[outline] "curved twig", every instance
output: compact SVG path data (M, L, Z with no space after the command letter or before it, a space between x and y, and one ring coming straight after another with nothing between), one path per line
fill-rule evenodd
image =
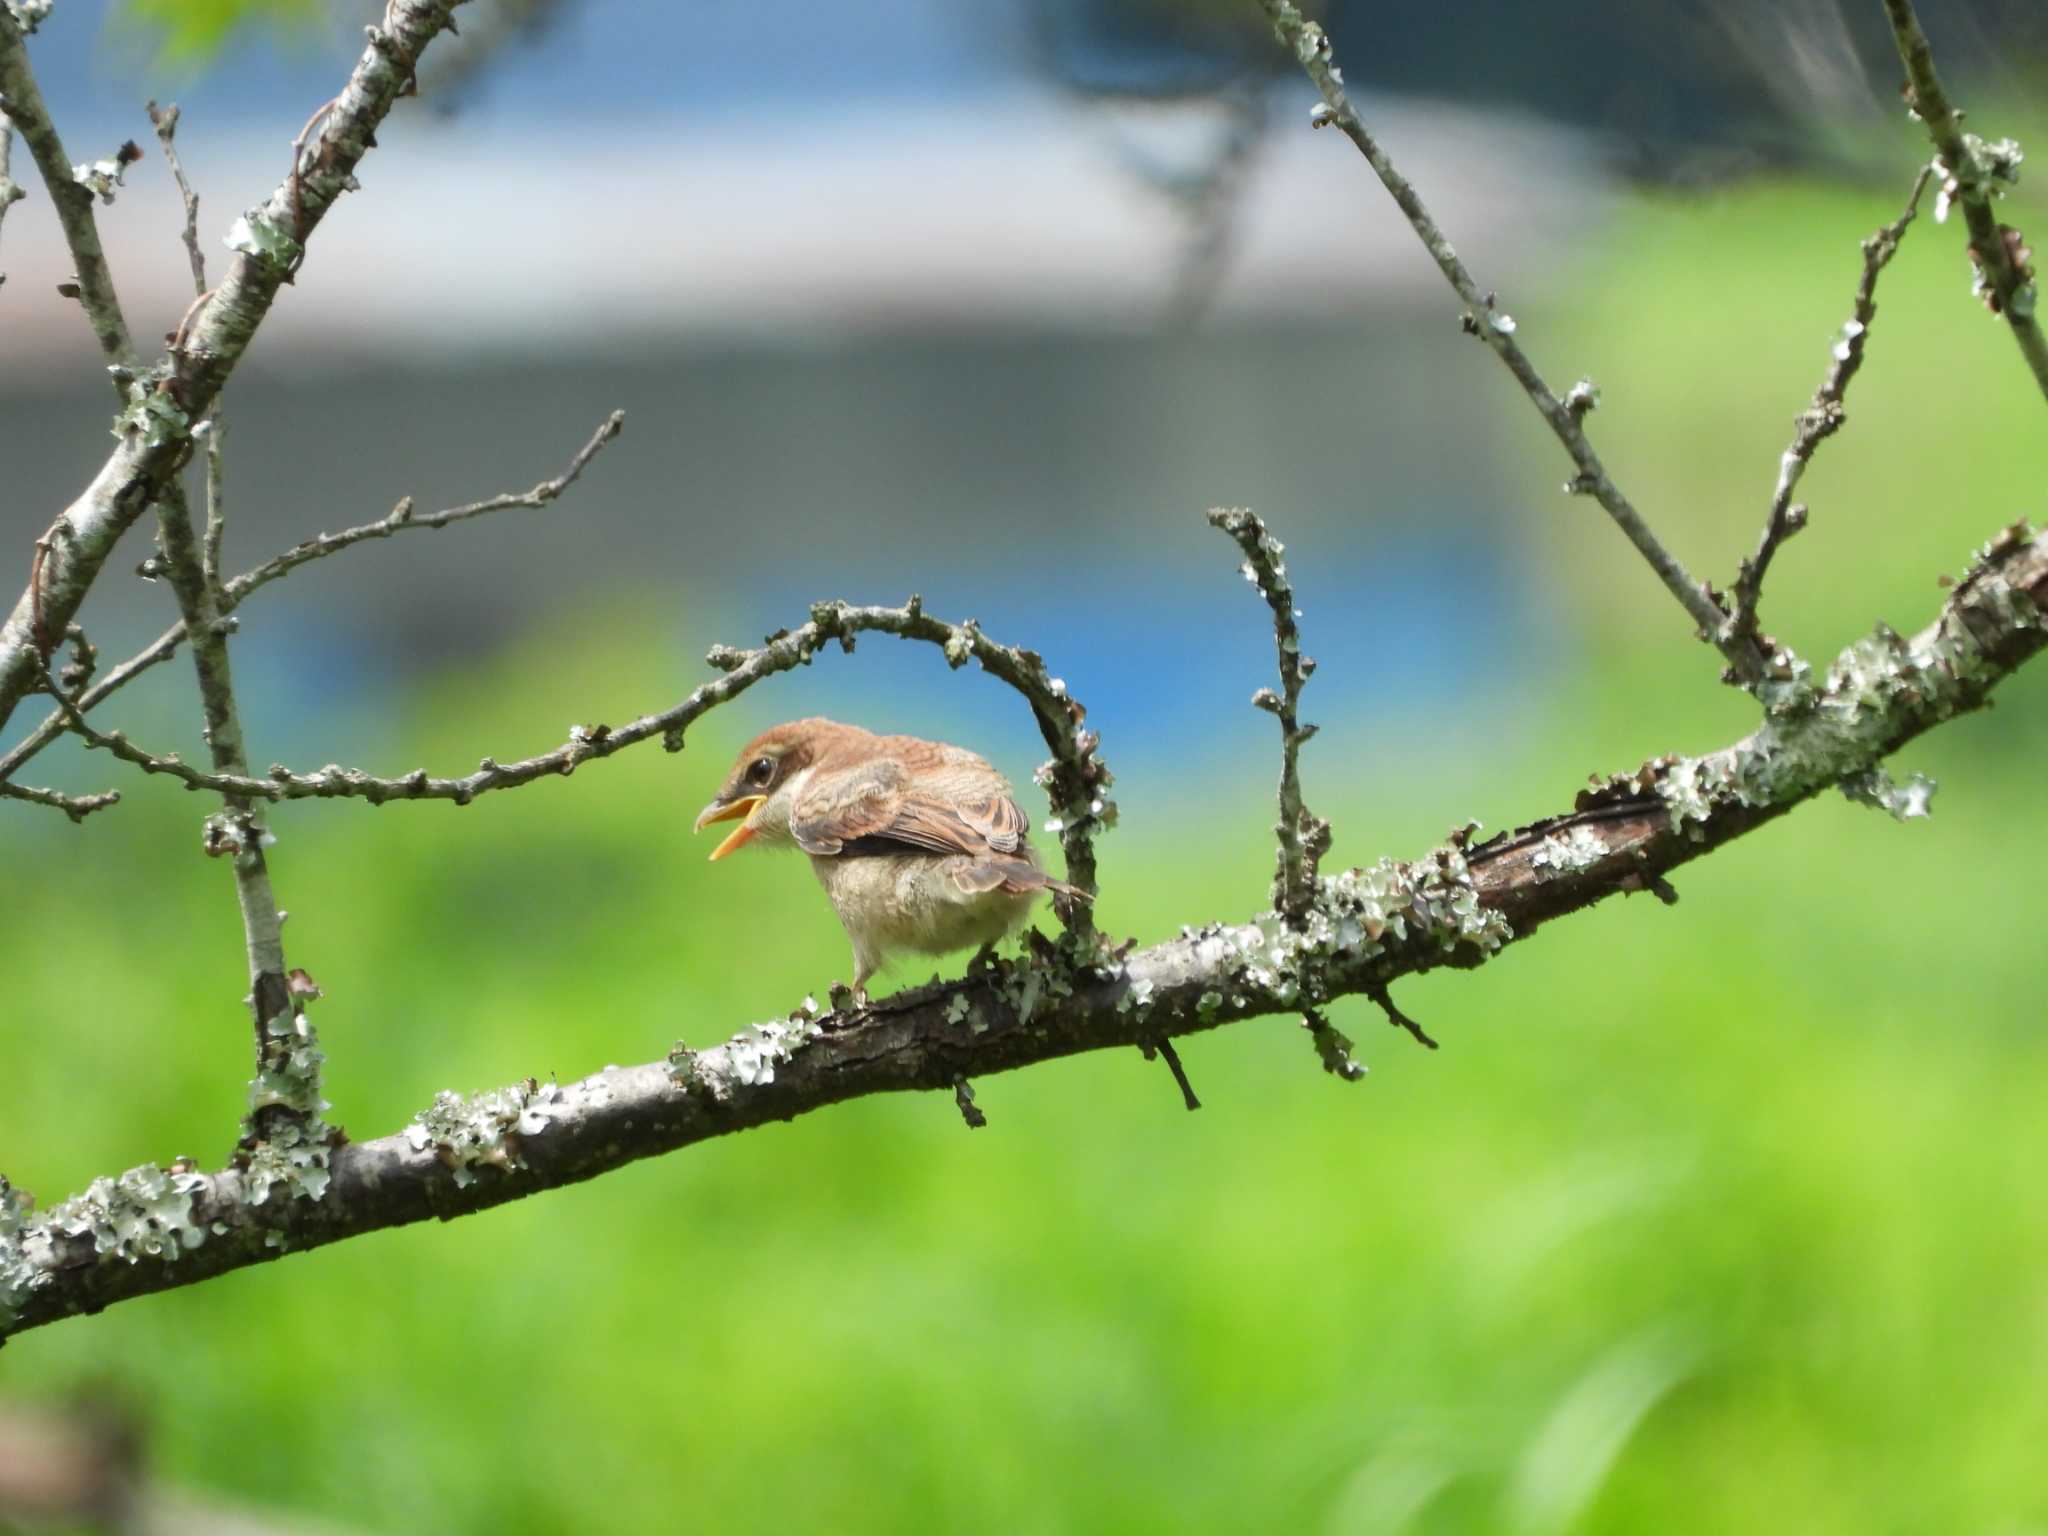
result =
M1086 711L1035 652L994 642L971 620L956 624L928 615L915 596L897 608L829 602L814 605L808 623L772 636L758 649L713 648L707 660L725 675L703 684L672 707L616 728L600 725L573 728L569 740L550 752L506 764L486 757L472 774L434 777L422 770L386 779L334 764L308 773L277 765L264 777L201 770L174 754L152 753L136 746L120 731L101 732L85 719L75 702L57 693L63 722L87 743L145 771L175 777L189 788L266 801L318 798L360 798L378 804L394 800L440 799L464 806L481 795L573 773L579 766L656 737L671 751L681 751L685 731L695 720L766 678L808 663L834 641L851 652L857 634L878 632L938 645L954 668L973 660L1024 696L1053 757L1038 773L1051 801L1066 862L1067 881L1093 897L1097 889L1093 835L1114 823L1115 807L1105 796L1113 778L1098 751L1099 737L1085 726ZM1088 902L1072 902L1060 910L1070 932L1090 932Z

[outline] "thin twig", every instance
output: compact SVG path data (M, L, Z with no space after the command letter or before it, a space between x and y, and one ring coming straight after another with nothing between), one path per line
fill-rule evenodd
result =
M1363 988L1367 996L1380 1007L1391 1025L1404 1029L1420 1044L1431 1050L1438 1050L1438 1042L1428 1034L1420 1023L1404 1013L1396 1006L1388 989L1384 984L1372 984Z
M182 238L187 250L196 295L207 292L204 256L198 233L199 197L191 186L176 150L174 140L181 113L180 107L174 103L167 108L159 109L153 100L145 106L182 199L185 215Z
M1396 168L1358 116L1348 98L1329 37L1319 24L1304 18L1291 0L1258 0L1279 38L1293 53L1322 95L1323 102L1311 119L1315 127L1334 122L1359 149L1465 307L1465 326L1494 352L1514 376L1570 456L1578 472L1566 489L1595 498L1692 619L1699 636L1721 650L1740 679L1751 684L1765 676L1765 662L1755 644L1726 634L1728 616L1718 599L1662 545L1635 507L1614 483L1580 425L1591 394L1574 391L1573 402L1555 396L1515 339L1515 321L1499 309L1496 295L1482 291L1408 180Z
M1276 715L1281 729L1282 755L1278 794L1279 818L1275 830L1279 845L1273 891L1274 908L1290 921L1298 923L1313 906L1320 859L1331 844L1330 824L1309 813L1299 784L1298 749L1315 735L1317 727L1299 722L1298 703L1303 687L1316 668L1315 660L1302 652L1294 596L1283 559L1284 547L1253 512L1243 509L1212 509L1208 515L1209 522L1234 540L1246 556L1240 570L1272 610L1281 693L1263 687L1253 695L1253 704Z
M217 606L225 598L220 575L226 516L224 446L226 423L223 414L217 403L206 437L206 519L202 550L203 575L209 589L214 593Z
M2017 163L2017 146L1992 145L1962 129L1962 115L1948 100L1935 66L1930 45L1911 0L1883 0L1897 49L1907 74L1908 104L1922 120L1938 155L1934 169L1944 177L1938 217L1951 199L1961 203L1970 237L1970 254L1979 274L1980 294L1994 313L2003 316L2043 395L2048 397L2048 343L2036 315L2038 293L2019 232L1999 223L1991 203Z
M182 234L192 273L195 297L181 318L169 344L171 351L181 351L194 316L211 296L206 281L205 263L197 228L199 199L189 181L175 147L175 136L181 113L176 103L161 112L153 101L147 104L147 111L183 201L185 217ZM219 607L223 596L220 585L221 553L225 527L224 474L224 413L218 401L206 424L206 521L200 552L201 577L214 607Z
M222 583L218 610L222 616L232 614L249 595L305 564L356 544L413 529L433 529L495 511L546 507L575 482L594 457L621 432L625 413L616 410L597 430L561 474L524 492L507 493L424 516L412 515L410 498L403 499L389 516L333 535L320 535ZM187 638L185 626L181 620L111 671L104 679L74 701L79 712L87 712L146 670L172 657ZM22 765L65 732L65 714L54 710L0 760L0 782L10 778Z
M1182 1094L1185 1108L1192 1113L1203 1107L1192 1086L1176 1049L1170 1039L1162 1036L1156 1040L1155 1048L1165 1062Z
M109 791L98 795L72 796L50 789L0 781L0 796L51 807L62 811L75 823L80 823L90 814L118 803L121 797L118 791Z
M291 990L282 935L283 918L272 885L265 848L269 839L254 815L254 799L231 787L221 788L224 815L209 825L208 852L229 852L245 943L256 1065L242 1145L248 1153L322 1156L328 1133L320 1118L320 1054L312 1028ZM248 762L229 649L229 633L215 587L205 579L202 552L180 481L172 479L157 502L161 554L189 636L209 755L215 770L227 780L247 776ZM76 729L84 720L54 680L50 689Z
M1862 364L1875 311L1875 291L1880 274L1896 252L1916 212L1932 168L1921 169L1901 215L1862 241L1863 267L1848 319L1833 345L1829 367L1809 406L1795 420L1795 438L1782 456L1778 478L1757 549L1741 566L1731 592L1735 607L1730 631L1760 639L1759 608L1765 576L1780 545L1807 524L1806 507L1791 500L1804 473L1820 445L1843 426L1845 393Z
M544 509L574 484L589 464L622 430L626 413L616 409L598 428L561 473L522 492L508 492L427 515L415 514L411 497L402 498L386 517L332 534L321 534L275 556L263 564L231 580L226 587L236 599L298 567L366 541L385 538L410 529L435 529L495 512L521 508Z

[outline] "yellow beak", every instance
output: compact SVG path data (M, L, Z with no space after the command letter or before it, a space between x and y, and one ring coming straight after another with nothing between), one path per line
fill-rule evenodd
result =
M714 801L697 817L693 830L698 831L713 823L742 818L749 818L730 833L710 854L710 861L716 861L737 850L753 837L755 832L750 816L766 801L766 796L752 795L724 804Z

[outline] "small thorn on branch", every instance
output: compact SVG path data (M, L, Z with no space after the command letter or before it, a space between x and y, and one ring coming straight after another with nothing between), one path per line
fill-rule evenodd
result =
M1325 1070L1347 1082L1361 1080L1367 1073L1367 1068L1352 1056L1354 1044L1343 1032L1335 1028L1319 1010L1305 1009L1302 1014L1302 1025L1309 1031Z
M1155 1051L1165 1062L1182 1094L1185 1108L1190 1111L1196 1111L1202 1107L1175 1048L1169 1039L1162 1037L1143 1048L1145 1056L1150 1059Z
M955 1077L954 1082L955 1101L968 1130L985 1128L988 1122L984 1112L975 1104L975 1095L971 1086L964 1077Z
M1386 1015L1389 1023L1405 1030L1424 1047L1434 1050L1439 1048L1438 1043L1424 1029L1419 1022L1402 1012L1395 1004L1387 987L1381 983L1365 988L1366 994Z

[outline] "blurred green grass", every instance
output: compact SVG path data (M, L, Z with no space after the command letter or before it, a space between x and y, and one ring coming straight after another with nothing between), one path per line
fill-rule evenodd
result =
M981 1084L990 1129L970 1136L940 1097L871 1099L459 1223L385 1234L26 1336L0 1354L0 1390L32 1397L112 1378L139 1396L168 1475L379 1530L807 1529L2013 1532L2048 1522L2048 1236L2039 1175L2048 1162L2048 1045L2040 1028L2039 766L2048 684L2037 668L1985 715L1953 725L1907 755L1945 783L1932 823L1900 827L1831 798L1681 874L1678 910L1631 900L1561 924L1478 974L1423 978L1402 995L1447 1045L1425 1056L1357 1005L1339 1010L1373 1069L1356 1088L1324 1079L1296 1026L1268 1020L1187 1043L1201 1115L1134 1054L1095 1056ZM319 976L335 1116L360 1135L390 1131L436 1091L656 1056L678 1034L701 1044L844 971L843 941L800 867L763 858L708 868L686 825L742 727L714 717L680 760L649 751L471 808L290 806L276 814L292 955ZM11 820L9 841L67 867L0 936L13 1023L0 1115L0 1169L50 1198L145 1157L222 1157L240 1106L247 1034L226 870L196 857L195 803L151 780L85 829ZM1579 296L1521 316L1529 343L1555 374L1582 363L1608 390L1595 426L1617 474L1697 569L1732 573L1854 281L1856 239L1895 210L1884 197L1790 184L1630 211ZM1814 523L1777 565L1769 616L1815 657L1883 617L1917 628L1973 545L2039 503L2040 419L2007 339L1969 305L1957 231L1922 224L1891 272L1849 425L1807 482ZM1346 775L1353 726L1312 750L1311 785L1349 860L1417 850L1466 813L1499 825L1559 807L1587 771L1719 744L1744 722L1667 601L1588 504L1557 498L1555 446L1529 435L1530 510L1553 598L1584 638L1582 666L1498 742L1398 797ZM423 688L387 726L412 760L444 763L669 691L628 624L596 633L586 615L519 652ZM1106 924L1147 937L1256 906L1270 862L1258 813L1271 765L1248 754L1231 778L1190 791L1199 839L1137 814L1105 846ZM1484 409L1526 433L1504 389Z

